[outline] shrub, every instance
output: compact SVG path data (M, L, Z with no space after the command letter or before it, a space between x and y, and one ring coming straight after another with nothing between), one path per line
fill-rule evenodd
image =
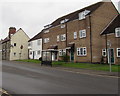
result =
M62 61L67 62L69 61L70 57L71 56L66 55L62 55L64 56L61 56Z

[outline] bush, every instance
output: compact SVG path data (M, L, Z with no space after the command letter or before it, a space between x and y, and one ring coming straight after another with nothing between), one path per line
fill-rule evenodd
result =
M64 56L61 56L62 61L67 62L69 61L70 57L71 56L66 55L62 55Z

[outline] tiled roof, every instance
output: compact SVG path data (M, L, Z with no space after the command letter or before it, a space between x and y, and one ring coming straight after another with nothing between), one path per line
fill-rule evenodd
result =
M3 41L2 39L2 44L8 41L10 41L10 40L7 36Z
M111 21L103 31L101 34L101 35L106 34L115 33L115 28L120 27L120 14L114 18L112 22Z
M43 30L40 32L28 41L29 42L35 40L42 38Z
M59 18L50 24L53 26L51 27L59 25L61 23L59 22L65 19L69 19L69 21L71 21L79 18L78 15L80 12L87 10L91 11L90 12L89 14L91 14L93 12L105 2L99 2L94 4L79 10L64 16Z

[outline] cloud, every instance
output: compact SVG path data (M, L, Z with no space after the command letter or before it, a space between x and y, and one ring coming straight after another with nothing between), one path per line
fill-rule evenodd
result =
M17 3L16 0L2 0L2 3L0 3L0 8L1 12L0 19L0 26L3 26L0 29L0 33L2 33L2 37L0 37L1 38L3 38L7 36L9 27L16 27L17 29L21 28L31 37L32 37L42 30L43 27L48 24L52 22L56 19L60 17L75 11L89 5L101 0L87 0L90 2L86 2L85 0L82 2L79 0L45 0L17 0Z

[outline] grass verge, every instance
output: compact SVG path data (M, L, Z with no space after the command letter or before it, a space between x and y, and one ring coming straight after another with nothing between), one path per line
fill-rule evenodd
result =
M70 62L66 62L54 61L56 62L52 62L52 66L55 67L59 66L60 67L65 67L76 68L80 68L94 70L105 71L109 71L109 65L107 64L97 64L83 63L76 63ZM29 59L27 60L16 60L18 61L29 62L36 63L40 64L42 62L38 60ZM120 72L120 65L112 65L112 72Z
M66 62L68 63L64 62L53 62L52 65L55 66L69 67L76 68L81 68L94 70L107 71L109 71L109 65L107 64L97 64L83 63L78 63ZM120 65L112 65L112 72L120 72Z
M37 60L30 59L26 59L24 60L15 60L18 61L28 62L35 63L41 63L41 61Z

